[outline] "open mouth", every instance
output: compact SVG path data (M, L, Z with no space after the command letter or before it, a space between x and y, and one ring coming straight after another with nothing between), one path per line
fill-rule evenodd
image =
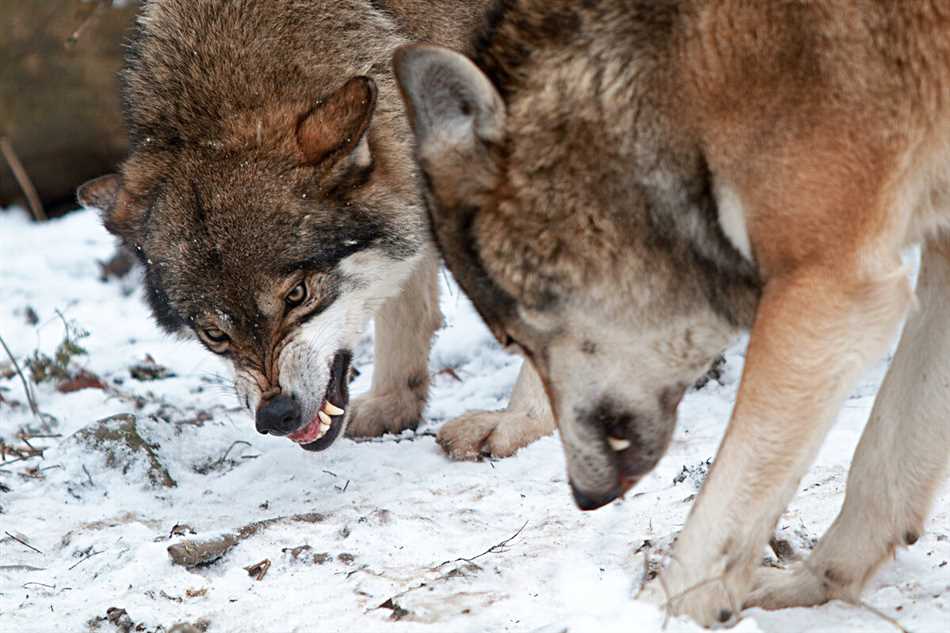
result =
M329 383L319 409L313 419L298 430L287 436L293 441L301 445L305 450L316 451L324 450L334 442L342 429L349 398L348 389L348 374L352 355L349 351L343 350L335 354L331 363Z

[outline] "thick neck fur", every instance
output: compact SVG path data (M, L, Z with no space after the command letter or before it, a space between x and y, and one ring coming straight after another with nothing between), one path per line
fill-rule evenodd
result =
M566 0L502 0L476 41L476 61L507 101L510 133L518 137L508 161L509 179L515 182L533 181L539 173L553 183L564 182L565 191L544 191L528 186L516 188L523 194L536 197L519 205L541 211L533 218L511 218L525 236L549 233L552 225L564 227L557 256L586 262L572 269L592 271L600 265L615 275L618 269L632 270L631 278L660 269L683 299L699 292L717 314L736 327L750 324L760 285L754 264L743 257L723 234L713 193L714 179L683 112L682 91L675 68L677 35L683 24L682 2L670 0L636 2L613 0L580 3ZM573 236L583 233L587 244L597 244L597 257L571 252ZM538 245L537 260L551 259ZM574 283L587 284L582 274Z

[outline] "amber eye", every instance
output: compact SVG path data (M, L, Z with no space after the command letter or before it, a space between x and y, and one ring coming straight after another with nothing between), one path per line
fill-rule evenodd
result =
M213 328L206 328L202 331L204 336L212 346L217 348L222 347L227 344L230 339L229 335L220 329L211 327Z
M298 306L306 300L307 296L307 289L305 283L300 283L291 290L285 297L285 303L288 308L293 308Z

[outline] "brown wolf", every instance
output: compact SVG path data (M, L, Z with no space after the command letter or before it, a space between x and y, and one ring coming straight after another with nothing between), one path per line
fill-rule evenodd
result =
M427 363L431 337L441 323L437 297L437 257L430 241L411 154L411 138L389 62L396 47L417 39L461 47L487 0L336 0L327 3L314 0L164 0L145 3L123 75L125 104L132 151L119 174L85 184L78 194L82 203L103 209L106 227L138 254L145 267L147 297L159 324L170 332L191 336L234 363L238 396L253 414L259 432L288 436L308 450L326 449L346 427L351 436L369 436L416 427L426 403L429 381ZM469 414L444 426L438 440L456 457L470 457L486 451L503 457L554 428L538 379L526 369L507 412ZM370 317L376 317L376 363L371 392L349 404L347 381L351 352Z
M435 235L449 266L501 342L522 348L541 376L557 418L575 498L581 508L594 509L621 495L656 464L668 445L682 392L741 327L752 331L739 395L719 454L660 580L646 591L705 624L732 621L743 604L775 608L857 598L863 586L894 548L915 543L947 464L950 445L950 40L950 5L943 1L835 0L752 2L745 0L513 0L500 3L484 30L473 63L458 53L427 46L399 50L394 62L417 138L417 156L429 187L428 203ZM804 565L790 569L755 571L762 550L859 373L884 353L907 313L910 319L853 462L843 511ZM912 243L924 244L916 308L900 251Z

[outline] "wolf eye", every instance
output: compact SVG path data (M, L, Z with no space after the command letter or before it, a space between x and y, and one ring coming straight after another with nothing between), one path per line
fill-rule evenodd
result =
M285 297L285 303L288 308L293 308L298 306L304 302L307 297L307 289L305 283L300 283L291 290Z
M211 345L213 347L220 347L226 344L230 339L229 335L220 329L211 327L203 329L202 332L204 336Z

